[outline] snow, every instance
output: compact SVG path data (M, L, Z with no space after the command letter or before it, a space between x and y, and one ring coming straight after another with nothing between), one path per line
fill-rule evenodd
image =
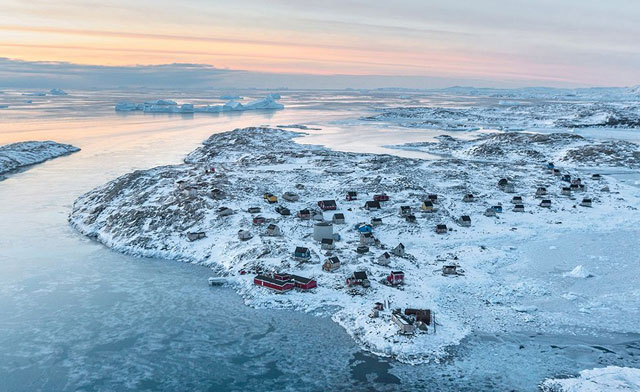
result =
M581 371L578 377L572 378L558 378L545 380L539 388L544 392L597 392L636 391L640 390L640 369L614 366L610 366L603 368L598 368Z
M584 312L601 310L597 302L568 291L567 278L560 281L533 274L545 268L544 260L527 261L519 249L543 233L588 230L617 231L635 229L640 220L637 213L640 197L637 189L604 174L600 180L590 180L580 169L581 160L566 160L556 166L575 176L583 175L587 195L594 199L594 208L578 207L581 195L564 196L559 193L563 182L543 168L547 156L599 142L583 138L550 137L532 141L530 134L519 133L500 145L500 151L456 140L445 149L453 157L429 161L392 156L343 152L294 142L304 133L264 128L244 128L211 136L180 165L159 167L130 173L93 190L77 199L68 220L77 230L121 252L135 255L168 258L208 265L227 278L249 306L268 308L285 308L330 315L367 351L413 363L447 358L449 348L474 331L499 332L531 328L543 332L563 331L565 325L588 326L593 320L583 318ZM304 208L315 208L318 200L335 199L347 223L333 228L342 238L329 253L312 240L313 223L277 214L273 207L285 204L293 213ZM374 302L390 301L392 308L427 308L435 312L438 332L419 333L412 337L399 335L387 308L376 318L368 317ZM316 278L319 287L311 292L276 294L251 283L256 271L267 272L283 271ZM526 213L513 213L509 207L497 217L484 217L483 211L499 202L508 207L512 196L497 188L497 180L506 176L516 185L517 192L525 198ZM360 238L353 225L375 217L381 217L384 223L373 231L382 244L363 256L354 252ZM245 211L254 205L262 208L261 215L277 224L285 234L281 237L265 237L264 227L252 225L252 215ZM583 309L565 314L560 321L543 301L550 293ZM367 289L345 287L345 279L357 270L365 270L373 285ZM378 265L375 259L401 242L407 247L407 257L392 256L389 267ZM279 196L290 190L301 196L298 201L268 205L261 196L268 192ZM382 191L392 196L379 212L363 210L364 202ZM380 282L391 270L404 270L407 279L402 287L391 287ZM428 193L438 193L437 212L420 213L419 204ZM543 183L553 201L552 208L539 208L534 191ZM633 166L632 146L627 146L621 159L602 159L609 166ZM299 264L291 258L295 246L307 246L313 255L309 262ZM322 272L321 265L329 255L339 256L343 265L335 273ZM465 274L448 278L439 273L445 263L457 263ZM408 224L397 212L401 205L412 205L418 222ZM179 179L196 187L198 193L191 199L176 187ZM205 231L208 237L191 243L185 239L186 232ZM471 215L473 224L468 229L454 224L460 215ZM433 232L436 223L445 223L452 229L442 236ZM236 237L239 229L252 231L253 238L242 242ZM217 208L230 206L236 213L223 217L216 215ZM213 188L222 189L227 196L220 201L209 194ZM358 190L359 201L344 201L348 190ZM472 203L462 202L462 195L472 193L479 199ZM635 296L628 296L629 305L615 310L634 309ZM606 323L606 328L617 329L616 323ZM215 173L204 173L208 167L216 167ZM600 191L606 184L611 191Z
M279 95L269 94L264 98L250 102L244 105L234 99L230 100L223 105L210 105L197 107L192 104L186 103L180 105L175 101L166 99L162 99L153 101L147 101L142 104L124 101L118 102L115 106L115 110L122 112L140 111L152 113L216 113L232 111L263 110L273 110L284 109L285 106L275 101L279 99Z
M567 277L578 278L588 278L593 276L593 275L589 273L587 269L581 265L577 265L573 270L569 272L564 274L563 276Z
M79 151L79 148L66 144L62 144L51 141L29 141L10 144L0 147L0 174L6 173L18 169L22 167L31 165L64 155Z

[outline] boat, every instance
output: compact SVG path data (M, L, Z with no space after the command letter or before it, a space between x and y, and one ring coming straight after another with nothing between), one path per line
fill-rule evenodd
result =
M209 285L212 286L217 286L225 284L227 282L226 278L220 277L209 277L208 280Z

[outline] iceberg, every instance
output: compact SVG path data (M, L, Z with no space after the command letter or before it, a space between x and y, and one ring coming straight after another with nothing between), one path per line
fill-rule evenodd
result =
M26 96L46 96L46 93L44 92L27 92L29 93L24 93L21 95Z
M117 111L121 111L125 112L132 111L141 110L143 109L143 105L130 102L122 101L123 102L118 102L115 106L115 110Z
M51 89L49 92L50 95L59 96L64 96L68 95L66 92L59 88L54 88L55 89Z
M123 112L138 111L153 113L215 113L235 111L258 110L275 110L284 109L285 106L275 101L281 96L278 94L268 94L265 98L253 101L245 105L233 99L228 101L223 105L209 105L201 107L196 107L192 104L185 103L181 105L172 100L163 99L152 101L147 101L142 104L138 104L125 101L118 102L115 106L115 110Z

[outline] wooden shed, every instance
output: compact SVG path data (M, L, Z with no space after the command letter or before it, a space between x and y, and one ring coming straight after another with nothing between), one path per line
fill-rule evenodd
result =
M470 227L471 225L471 220L470 216L466 215L462 215L458 220L458 224L463 227Z
M337 224L344 224L345 222L345 217L343 213L334 213L332 219L332 223Z
M398 244L398 245L391 250L391 253L396 256L400 257L404 257L405 255L405 246L401 243Z
M384 252L383 254L378 257L377 262L378 264L386 266L387 265L389 265L391 257L391 256L388 252Z
M339 268L341 264L340 259L336 256L335 256L327 258L324 263L322 269L328 272L332 272L338 269L340 269Z
M448 230L446 225L444 224L437 224L435 230L437 234L443 234L447 233Z

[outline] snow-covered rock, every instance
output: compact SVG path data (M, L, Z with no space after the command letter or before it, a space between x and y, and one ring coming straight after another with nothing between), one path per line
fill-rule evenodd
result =
M566 277L579 278L583 279L586 278L591 277L593 276L586 268L581 265L578 265L571 271L564 274L562 275Z
M27 142L20 142L7 145L0 147L0 174L15 170L25 166L31 165L64 155L79 151L80 149L71 145L58 143L51 141L31 141Z
M578 377L572 378L559 378L546 380L541 384L540 389L545 392L628 392L640 390L640 369L625 367L610 366L603 368L598 368L581 371Z

